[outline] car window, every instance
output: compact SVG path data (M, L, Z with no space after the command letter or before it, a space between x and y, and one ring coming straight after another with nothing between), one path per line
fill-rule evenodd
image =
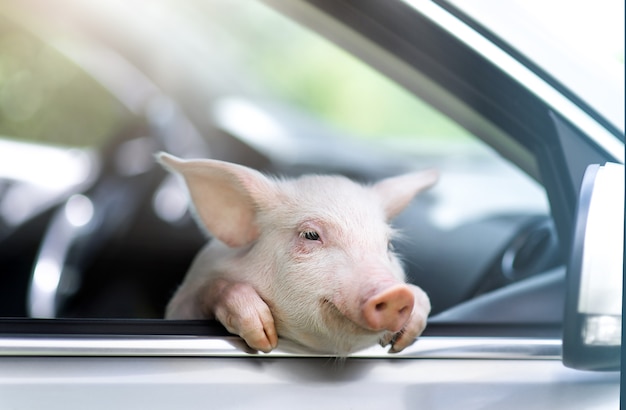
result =
M408 170L435 167L443 174L439 184L396 221L407 239L396 246L405 258L409 278L432 294L433 314L523 277L544 272L560 261L549 259L544 265L527 267L528 260L510 258L511 278L501 275L499 260L518 237L550 220L545 189L447 116L327 40L259 3L225 1L110 3L76 6L84 16L74 23L77 30L47 39L65 52L64 41L88 29L90 41L80 46L110 48L179 104L203 135L210 155L225 159L232 150L253 167L260 156L268 170L275 173L340 172L367 181ZM49 236L54 219L42 220L19 267L19 289L25 300L33 273L44 272L43 290L61 306L59 317L159 318L203 240L188 213L175 218L164 217L157 205L174 199L165 195L172 183L155 167L126 172L106 167L93 187L69 194L48 210L58 216L79 206L98 216L92 231L78 227L61 241ZM19 38L7 28L3 37L1 102L2 134L27 141L99 148L112 141L130 114L106 88L34 37L22 33ZM67 249L59 263L41 263L40 245L45 240L52 244L66 243ZM161 98L145 112L167 123L171 111ZM137 156L116 156L116 151L99 150L106 163L108 156L135 163ZM170 146L182 146L178 129L166 140ZM120 25L108 30L101 20L115 19ZM135 144L133 149L154 149L159 144ZM545 249L534 247L523 251L532 256ZM190 150L188 156L207 154ZM79 54L78 42L70 47ZM537 246L549 243L536 239ZM139 15L152 17L137 21Z

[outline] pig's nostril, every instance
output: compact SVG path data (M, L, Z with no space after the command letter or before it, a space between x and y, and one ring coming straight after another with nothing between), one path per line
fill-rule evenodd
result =
M414 303L413 293L408 286L401 284L383 290L372 297L364 303L362 312L364 321L367 327L373 330L387 330L395 332L401 330L410 316Z

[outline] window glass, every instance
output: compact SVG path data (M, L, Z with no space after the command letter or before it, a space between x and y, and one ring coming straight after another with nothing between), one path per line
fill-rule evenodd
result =
M69 146L101 146L106 138L119 128L121 115L128 115L124 107L94 80L49 45L0 16L0 136L26 141L57 144Z
M263 91L312 113L351 135L365 139L377 139L394 137L410 139L420 138L427 139L465 140L469 134L431 107L334 44L274 11L259 3L242 2L214 1L205 6L197 2L176 10L187 18L193 14L196 25L190 28L211 41L219 38L225 55L231 58L263 87ZM198 15L198 8L203 9L205 14Z
M547 200L542 187L504 160L494 151L442 113L326 39L261 4L247 4L243 8L235 2L217 1L206 7L200 3L177 10L184 16L194 15L195 26L190 28L209 41L218 38L231 62L244 72L254 84L254 89L307 113L321 122L332 125L344 135L379 150L412 155L416 166L434 166L444 170L445 195L433 216L442 226L455 226L466 220L499 211L511 211L548 212ZM206 13L197 15L198 6ZM468 204L467 196L477 198Z
M305 145L317 172L332 172L339 168L361 178L380 178L402 163L407 168L437 167L442 175L441 182L420 201L416 212L400 222L409 239L399 248L408 257L409 276L419 284L426 283L436 312L472 296L481 283L466 283L467 289L453 288L466 279L470 258L476 279L488 274L491 264L528 215L548 218L549 210L544 189L455 122L332 43L257 2L227 0L172 2L122 0L106 2L60 2L33 25L56 34L41 42L35 37L8 29L0 33L0 135L41 143L102 147L130 114L104 87L45 43L70 44L76 53L91 45L127 61L166 93L194 122L215 157L235 149L243 158L252 151L246 144L250 141L228 134L215 114L222 101L265 101L282 108L273 120L287 123L291 112L313 135ZM165 305L204 239L197 240L190 219L161 220L152 207L153 199L171 189L170 185L158 185L155 168L143 167L139 158L151 158L155 144L143 144L145 134L127 144L121 159L138 167L107 169L106 180L84 196L70 196L61 211L86 204L89 212L106 218L97 229L72 232L66 248L71 257L39 265L44 275L43 287L50 301L65 300L72 309L59 315L77 317L162 318ZM37 267L31 262L47 231L44 223L29 233L30 259L20 263L18 292L7 286L5 292L26 297L30 276ZM179 149L184 143L178 128L168 131L176 111L162 99L146 110L164 134L171 132L171 145ZM285 146L281 143L264 145L271 160ZM282 170L297 173L303 170L289 161L281 161ZM254 115L236 117L236 125L253 123ZM287 143L299 144L298 135L286 134ZM269 137L258 127L256 138ZM8 260L0 251L0 265ZM59 280L60 272L72 274ZM456 263L455 269L440 262ZM89 37L89 41L78 41L79 36Z

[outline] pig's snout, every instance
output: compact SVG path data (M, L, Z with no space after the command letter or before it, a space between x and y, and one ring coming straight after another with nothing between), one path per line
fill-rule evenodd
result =
M415 301L413 293L408 286L403 284L390 287L370 297L362 306L362 312L366 325L373 330L377 331L386 330L393 332L397 332L401 330L408 320L413 310Z

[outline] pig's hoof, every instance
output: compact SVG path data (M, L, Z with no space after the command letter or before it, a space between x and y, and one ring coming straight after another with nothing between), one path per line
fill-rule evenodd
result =
M401 351L415 342L418 338L407 335L404 329L399 332L394 333L388 332L379 342L382 347L391 346L388 352L391 353L397 353Z
M235 337L230 340L227 342L239 350L249 354L256 354L260 351L259 350L251 348L242 338L238 337Z
M389 352L392 353L396 353L401 351L415 342L418 336L422 333L426 326L426 320L427 312L426 314L414 311L409 321L403 329L399 332L395 333L389 341L391 345Z
M276 347L277 343L277 336L268 335L266 329L262 327L263 328L243 329L240 333L240 335L250 348L256 351L260 351L265 353L269 353ZM276 333L273 329L273 320L272 323L272 330L269 331Z
M395 334L391 332L387 332L380 340L379 342L380 346L385 347L389 345L390 344L392 344L395 339Z
M406 332L401 331L401 332L396 333L391 341L391 348L389 349L389 353L398 353L400 352L417 341L417 336L407 336Z
M249 347L256 351L269 352L277 346L278 342L273 316L269 308L253 287L247 284L222 280L217 285L219 289L213 302L213 309L216 317L226 328L230 332L241 336Z

